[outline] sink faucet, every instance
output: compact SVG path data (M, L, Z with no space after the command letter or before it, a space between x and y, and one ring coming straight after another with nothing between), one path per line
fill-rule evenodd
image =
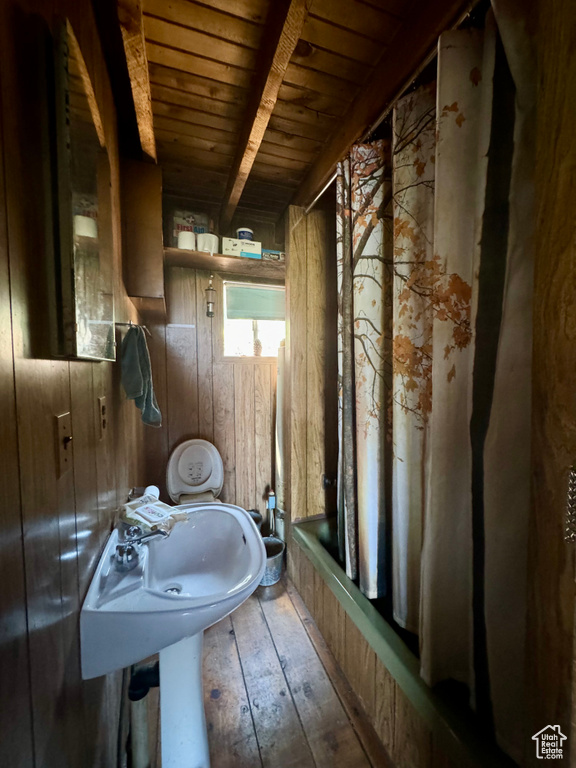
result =
M154 538L168 538L169 532L162 529L158 529L144 533L140 526L132 525L121 523L119 542L116 547L114 558L116 570L123 572L131 570L137 566L139 562L142 544Z

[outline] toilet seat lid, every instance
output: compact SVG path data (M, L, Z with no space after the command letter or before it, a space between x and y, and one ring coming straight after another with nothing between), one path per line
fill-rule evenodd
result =
M171 499L177 503L182 495L193 495L211 492L218 497L222 489L224 476L222 459L216 447L208 441L201 439L192 439L183 442L175 448L170 457L167 469L167 489Z

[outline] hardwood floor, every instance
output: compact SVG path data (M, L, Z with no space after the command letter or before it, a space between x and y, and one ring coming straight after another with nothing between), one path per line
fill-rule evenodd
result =
M390 760L296 591L289 581L282 581L272 587L260 588L237 611L205 632L204 661L204 695L212 768L380 768L393 768Z

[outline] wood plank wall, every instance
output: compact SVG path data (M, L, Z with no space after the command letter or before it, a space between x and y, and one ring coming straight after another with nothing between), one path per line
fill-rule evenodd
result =
M223 458L225 479L221 500L250 509L259 509L265 517L265 496L274 479L273 442L275 411L276 359L230 361L222 358L218 345L216 320L206 317L205 290L209 281L209 272L175 267L167 269L165 275L167 323L151 325L152 338L150 348L156 394L163 417L163 424L147 442L147 482L158 484L167 502L165 478L167 462L172 450L185 439L200 437L214 443ZM222 282L215 277L214 284L217 291L216 312L222 309Z
M539 764L530 737L548 723L559 724L568 741L563 744L569 754L564 760L576 765L576 682L574 638L575 564L574 544L563 541L568 468L576 463L576 310L576 145L574 141L576 86L576 19L573 2L565 0L552 4L539 0L531 17L537 42L539 71L536 188L537 222L535 261L532 479L533 497L529 549L529 582L527 662L528 675L526 765Z
M57 361L38 357L36 343L46 328L46 309L37 290L45 278L47 242L44 234L46 157L42 143L44 86L38 79L38 30L56 14L70 18L91 75L103 121L111 164L112 209L106 213L113 221L116 319L138 321L122 285L116 120L111 91L89 0L55 0L51 3L8 0L0 5L0 394L3 402L0 423L0 581L0 679L0 764L14 768L79 768L116 766L121 679L118 674L85 683L80 681L78 613L117 504L124 499L130 486L143 481L143 429L133 403L127 403L121 391L118 364ZM57 476L53 416L68 411L72 414L73 466L61 477ZM107 436L99 440L97 397L106 396L109 416Z
M324 474L331 480L336 477L337 446L336 297L335 204L329 194L325 207L314 208L307 216L301 207L289 206L286 218L287 270L286 274L287 304L285 451L288 511L292 521L335 512L335 493L326 491L323 482Z

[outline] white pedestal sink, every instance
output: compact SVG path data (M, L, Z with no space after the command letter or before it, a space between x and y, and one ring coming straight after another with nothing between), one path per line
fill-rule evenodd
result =
M160 651L160 684L162 751L163 768L207 768L209 764L206 731L202 700L201 667L203 631L231 612L249 597L259 584L266 566L266 553L260 534L249 515L239 507L218 503L185 505L175 508L188 514L188 521L176 523L168 538L152 540L142 545L138 566L127 572L119 572L115 566L115 554L119 533L113 531L103 553L90 586L80 615L82 675L87 680L131 665Z

